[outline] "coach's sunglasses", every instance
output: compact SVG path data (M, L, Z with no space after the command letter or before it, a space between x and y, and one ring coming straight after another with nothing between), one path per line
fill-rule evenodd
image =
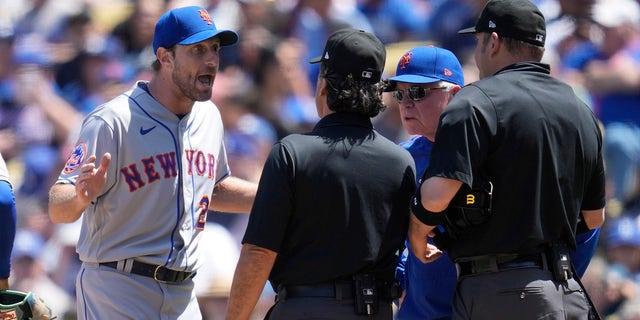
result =
M406 90L397 90L392 93L397 102L402 102L404 95L404 91L406 91L408 98L414 101L419 101L425 98L429 95L431 91L445 89L448 87L442 87L426 88L415 86L409 88Z

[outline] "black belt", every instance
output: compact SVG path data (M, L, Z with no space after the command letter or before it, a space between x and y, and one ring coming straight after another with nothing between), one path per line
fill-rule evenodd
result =
M196 272L192 272L178 271L166 268L166 267L158 265L149 264L137 261L133 261L130 273L144 276L152 278L157 281L162 282L181 282L194 276ZM119 269L117 260L112 262L100 263L100 265L127 272L123 269Z
M314 297L319 297L334 298L337 300L353 300L355 295L353 282L349 281L338 281L332 282L308 285L280 285L277 290L278 298L283 300L287 298ZM394 286L394 283L389 282L380 282L377 286L379 290L381 299L395 299L401 296L401 292L398 286Z
M325 297L334 298L338 300L350 300L354 299L354 292L352 282L334 282L332 283L326 283L310 285L285 285L279 286L277 294L279 299L306 297Z
M497 272L513 269L528 268L536 268L545 269L545 259L542 253L536 254L521 255L517 254L493 255L487 255L461 259L460 261L456 261L456 265L458 272L458 277L480 273Z

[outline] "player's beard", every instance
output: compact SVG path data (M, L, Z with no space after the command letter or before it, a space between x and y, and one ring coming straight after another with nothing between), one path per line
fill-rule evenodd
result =
M193 101L206 101L210 99L212 95L212 87L214 82L215 76L215 72L208 73L212 76L209 79L210 83L207 85L200 81L200 79L184 72L180 72L181 68L175 68L172 74L172 80L177 87L183 95Z

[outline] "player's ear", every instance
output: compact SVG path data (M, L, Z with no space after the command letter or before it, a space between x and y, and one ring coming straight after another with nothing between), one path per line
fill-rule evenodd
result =
M173 49L168 49L163 47L159 47L157 51L157 56L159 61L163 64L167 64L172 63L173 57Z

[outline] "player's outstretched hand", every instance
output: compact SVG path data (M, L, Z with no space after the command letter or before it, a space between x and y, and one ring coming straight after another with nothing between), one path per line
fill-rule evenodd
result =
M86 163L81 167L79 176L76 181L76 191L77 197L87 204L94 201L100 191L104 185L107 177L107 169L111 159L110 153L105 153L102 158L97 169L95 164L96 158L95 154L88 158Z

